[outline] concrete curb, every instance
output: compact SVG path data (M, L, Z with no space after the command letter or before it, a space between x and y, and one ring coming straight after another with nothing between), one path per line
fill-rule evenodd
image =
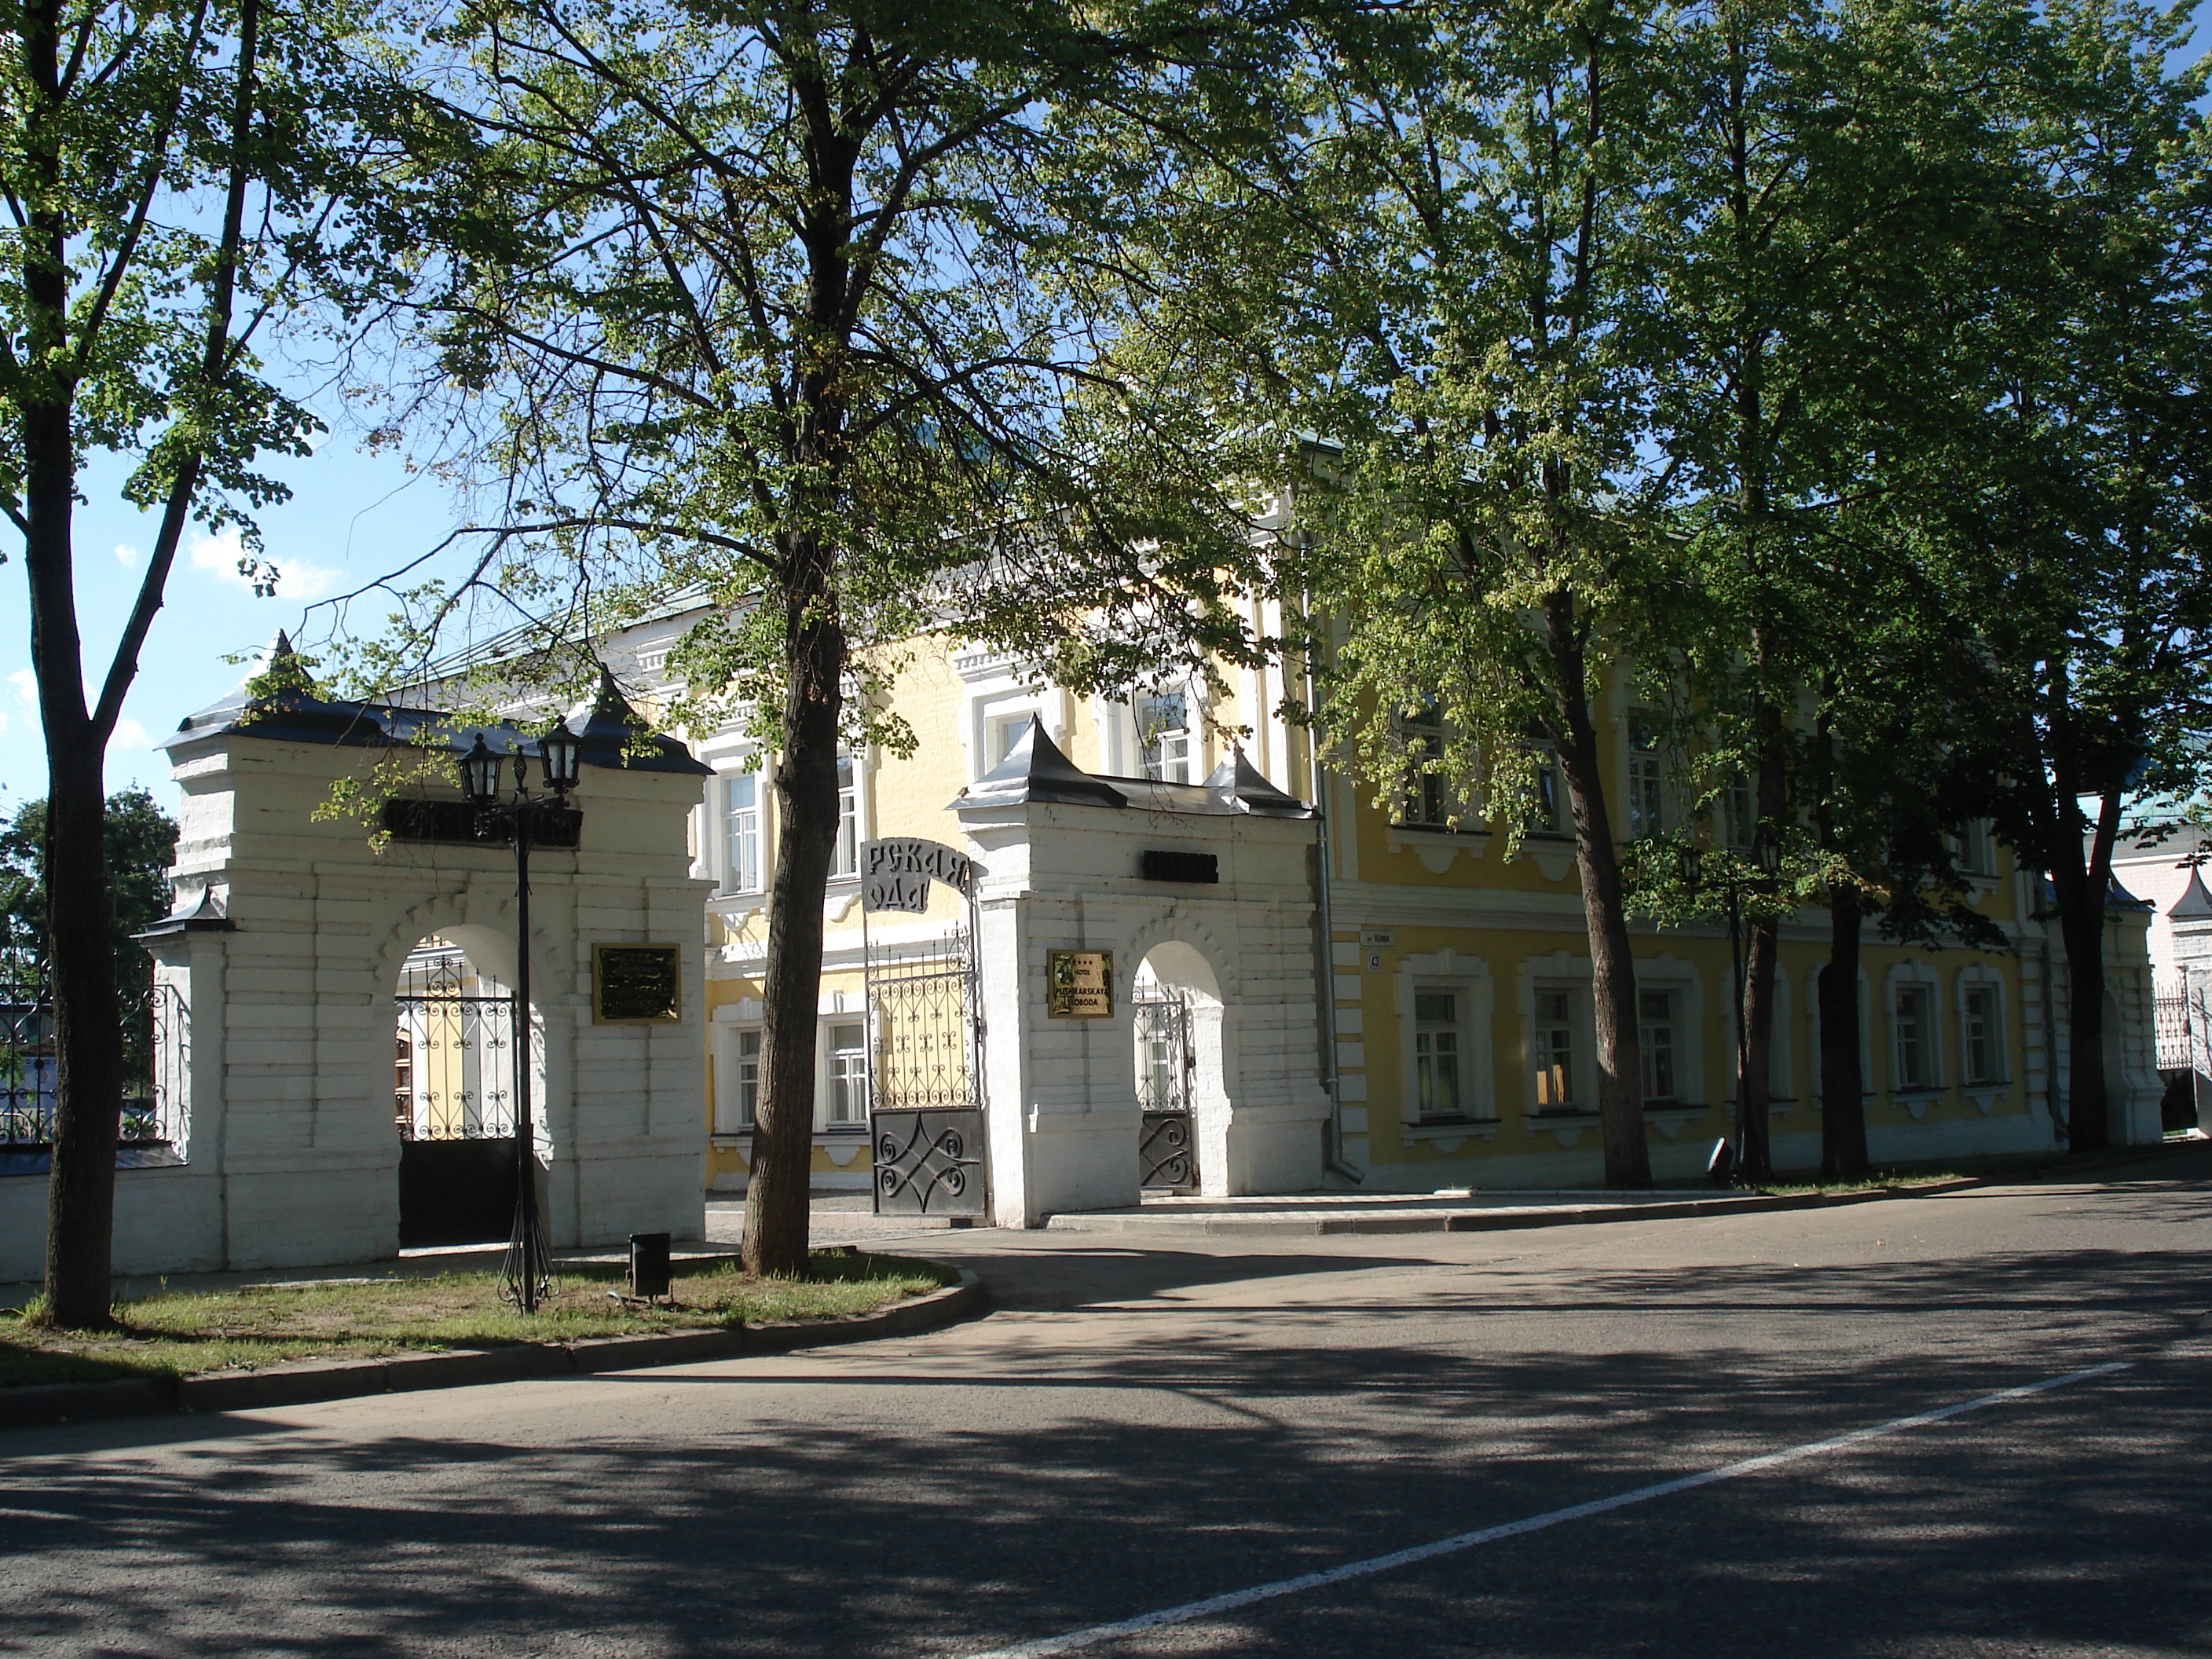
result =
M1681 1201L1455 1210L1372 1216L1338 1215L1241 1219L1224 1218L1179 1221L1135 1215L1056 1215L1048 1219L1047 1230L1078 1233L1152 1237L1302 1237L1486 1231L1760 1213L1833 1207L1878 1200L1936 1195L1993 1184L1978 1177L1899 1188L1877 1188L1862 1192L1686 1199Z
M988 1296L974 1272L958 1267L956 1284L873 1313L818 1321L786 1322L720 1330L587 1339L567 1345L539 1344L401 1355L370 1361L304 1362L255 1371L180 1378L130 1378L94 1382L38 1385L0 1390L0 1430L162 1413L246 1411L390 1393L609 1373L658 1366L775 1354L935 1331L988 1311Z

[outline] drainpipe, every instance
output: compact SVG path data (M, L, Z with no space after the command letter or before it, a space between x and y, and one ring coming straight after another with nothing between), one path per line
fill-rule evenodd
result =
M1322 763L1318 728L1309 723L1310 780L1316 817L1315 891L1317 915L1317 1018L1324 1085L1329 1095L1330 1110L1324 1160L1326 1170L1357 1185L1364 1183L1366 1172L1350 1163L1346 1153L1335 1007L1333 912L1331 899L1331 847L1325 801L1328 775ZM1304 663L1304 699L1310 717L1316 706L1315 646L1309 645ZM1302 611L1311 620L1310 594L1302 591Z

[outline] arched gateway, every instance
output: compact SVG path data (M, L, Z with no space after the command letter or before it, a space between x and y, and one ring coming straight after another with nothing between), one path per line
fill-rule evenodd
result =
M403 1153L422 1143L495 1135L512 1045L530 1033L542 1120L538 1139L549 1237L555 1246L614 1243L631 1231L701 1232L699 1099L703 1066L699 946L703 883L690 877L685 831L706 769L667 738L637 744L640 725L608 680L581 726L583 772L565 828L539 840L532 856L532 1006L498 1020L477 1004L514 981L514 863L507 842L480 841L441 756L474 737L427 711L319 700L296 690L228 701L188 720L164 743L184 798L176 868L177 913L145 939L185 1013L178 1037L179 1160L166 1167L118 1171L116 1268L137 1273L356 1261L391 1255L401 1243ZM437 760L436 776L384 808L382 845L373 848L358 819L317 817L339 779L369 779L398 744ZM36 1277L42 1258L44 1182L0 1186L0 1279ZM528 743L518 729L484 730L496 752ZM424 964L454 963L447 995Z
M1051 1213L1134 1205L1146 1188L1231 1195L1307 1191L1322 1185L1328 1097L1319 1079L1315 813L1234 756L1200 785L1092 776L1074 767L1034 720L1004 762L951 804L975 853L991 1210L1001 1225L1034 1226Z

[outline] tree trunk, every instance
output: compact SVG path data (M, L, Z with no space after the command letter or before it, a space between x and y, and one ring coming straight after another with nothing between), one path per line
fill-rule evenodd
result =
M1819 979L1820 1085L1822 1115L1822 1176L1830 1180L1865 1175L1869 1167L1859 1039L1860 1018L1858 995L1861 909L1857 889L1841 884L1830 890L1831 956Z
M797 1275L807 1267L823 900L839 825L836 773L847 639L822 599L827 579L816 553L813 575L786 599L787 691L782 749L775 775L777 839L769 902L769 930L763 980L763 1022L758 1097L741 1255L748 1273Z
M2057 890L2060 932L2067 963L2069 987L2068 1095L2068 1141L2075 1151L2100 1150L2111 1145L2105 1064L2105 885L2091 889L2087 872L2078 868L2052 872Z
M1574 821L1577 858L1592 966L1600 1122L1606 1186L1618 1188L1649 1187L1652 1181L1643 1110L1636 977L1626 926L1618 852L1611 830L1595 737L1577 650L1571 671L1559 673L1560 728L1554 734ZM1555 642L1563 637L1557 617L1553 620ZM1554 611L1570 602L1555 597Z
M1773 1172L1771 1152L1771 1060L1780 922L1771 915L1754 919L1749 933L1742 1006L1737 1012L1743 1036L1743 1073L1737 1079L1739 1175L1747 1183L1770 1181Z

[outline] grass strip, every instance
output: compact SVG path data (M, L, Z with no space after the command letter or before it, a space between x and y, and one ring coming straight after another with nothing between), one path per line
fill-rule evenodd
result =
M952 1282L931 1263L855 1253L817 1251L804 1278L753 1277L730 1262L686 1275L678 1264L672 1307L635 1307L609 1297L624 1279L620 1266L585 1266L562 1270L537 1314L526 1316L499 1299L499 1275L486 1272L193 1292L163 1292L116 1306L117 1330L75 1334L44 1328L12 1310L0 1310L0 1387L149 1376L188 1376L307 1359L373 1358L393 1354L834 1318L872 1312Z

